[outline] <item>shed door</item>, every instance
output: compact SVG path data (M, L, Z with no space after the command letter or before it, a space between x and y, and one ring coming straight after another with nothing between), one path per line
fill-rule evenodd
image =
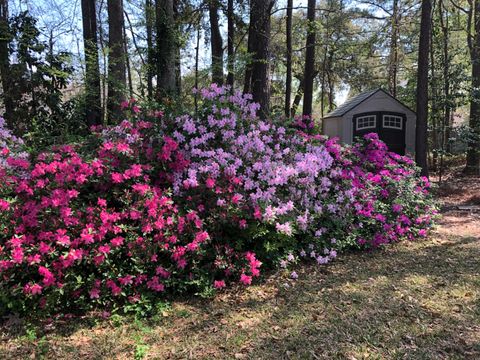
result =
M385 112L371 112L354 115L353 120L353 131L354 137L361 137L366 134L373 132L378 133L380 139L385 142L389 149L391 151L401 155L405 154L406 141L405 137L406 131L406 115L401 113Z

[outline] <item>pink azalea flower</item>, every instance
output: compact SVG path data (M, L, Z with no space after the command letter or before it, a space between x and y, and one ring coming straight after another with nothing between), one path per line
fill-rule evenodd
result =
M111 178L113 183L118 184L123 182L124 178L122 174L116 172L111 174Z
M51 250L51 246L42 241L39 245L39 250L40 254L44 255L45 254L49 253Z
M30 293L33 295L38 295L42 293L42 287L38 284L34 283L36 284L33 284L30 288Z
M214 283L214 288L219 289L226 287L225 281L223 280L215 280Z
M250 285L252 281L252 277L247 275L243 273L242 273L240 277L240 282L245 285Z
M206 187L210 189L211 189L215 187L215 180L211 178L208 178L206 181Z
M94 288L89 291L90 300L91 299L98 299L100 296L100 289L96 288Z
M117 237L113 238L110 242L110 244L114 247L120 247L124 242L124 238L122 237Z
M17 247L12 250L12 256L13 262L19 264L23 262L24 254L24 252L22 248L21 247Z
M0 211L5 211L9 210L10 206L10 204L6 201L2 199L0 199Z
M162 278L166 279L170 277L170 272L169 272L162 267L160 266L156 268L156 274L161 276Z
M398 204L394 204L392 205L392 209L395 213L399 213L401 212L403 208L402 205Z
M209 235L206 231L202 231L202 232L197 233L195 237L195 241L199 243L201 243L209 239Z
M122 286L129 285L133 284L133 279L135 278L131 275L126 275L126 276L118 278L118 281Z
M124 110L128 108L129 106L129 102L125 100L126 101L122 101L120 105L121 109Z
M101 245L103 246L99 246L98 251L102 254L106 254L110 253L111 249L109 245Z

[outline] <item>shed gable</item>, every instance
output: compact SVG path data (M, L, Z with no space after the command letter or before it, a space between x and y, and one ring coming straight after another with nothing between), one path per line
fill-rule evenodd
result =
M414 112L402 103L384 91L383 90L379 90L363 101L343 114L343 117L348 117L359 113L372 111L372 109L376 111L382 111L401 112L410 115L417 116Z

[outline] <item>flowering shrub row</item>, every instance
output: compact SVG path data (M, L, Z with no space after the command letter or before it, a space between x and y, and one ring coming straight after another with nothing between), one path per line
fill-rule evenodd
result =
M248 95L229 95L226 89L213 86L201 91L202 107L197 115L168 116L160 112L144 114L134 101L121 104L134 121L124 121L118 126L95 130L94 135L79 145L65 145L40 154L28 164L25 158L14 155L11 139L2 132L2 161L0 168L0 305L11 310L28 311L36 307L47 312L116 306L128 309L151 302L160 295L195 290L207 294L234 281L248 286L263 268L285 267L301 258L311 259L321 264L329 263L342 249L373 247L407 238L425 236L434 212L427 193L428 181L417 177L415 168L410 159L390 153L374 134L352 147L342 147L334 140L304 133L308 126L292 129L270 122L259 121L256 115L257 105L251 102Z
M405 238L413 239L417 235L424 236L431 223L432 208L428 196L428 179L417 177L417 171L411 159L390 152L376 134L368 134L364 140L351 147L341 147L335 139L327 139L320 135L312 135L302 132L312 127L308 119L298 119L294 125L301 131L287 129L277 124L259 121L256 116L257 104L251 103L248 95L228 95L225 89L213 86L209 89L203 89L204 108L197 118L185 115L163 122L163 131L171 134L191 164L181 172L176 174L173 184L174 193L181 199L192 199L206 207L204 218L213 237L228 240L234 232L238 243L239 234L244 234L249 247L262 255L262 259L278 258L279 253L300 253L302 249L315 249L315 259L322 265L335 256L323 256L350 246L376 246ZM228 219L224 224L218 219ZM220 229L215 228L220 223Z

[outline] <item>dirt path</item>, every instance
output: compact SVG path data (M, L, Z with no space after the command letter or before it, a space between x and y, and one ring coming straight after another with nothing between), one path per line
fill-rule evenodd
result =
M10 327L0 336L0 358L104 359L140 358L173 359L232 358L273 359L480 359L480 215L461 212L445 213L437 229L428 240L402 243L376 252L344 254L338 261L327 267L298 267L299 280L292 282L278 274L263 284L240 291L232 290L209 301L199 300L173 304L162 316L148 321L137 321L123 317L114 318L106 322L75 321L46 330L31 329L27 332Z

